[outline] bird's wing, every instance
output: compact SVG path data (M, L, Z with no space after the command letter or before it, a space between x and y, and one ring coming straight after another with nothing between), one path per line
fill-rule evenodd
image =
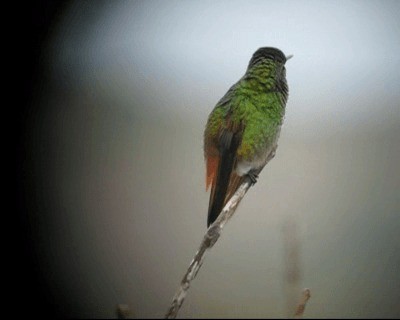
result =
M242 138L243 128L242 124L234 123L230 120L230 113L234 107L232 103L237 88L241 80L234 84L218 102L215 109L219 108L225 112L219 113L216 122L221 124L217 134L208 134L209 122L207 125L205 137L205 153L207 165L206 180L206 189L211 188L208 213L207 226L213 223L223 208L223 207L239 186L242 180L242 178L235 174L234 170L237 162L237 150Z
M207 184L211 186L207 225L212 224L218 216L226 203L228 201L242 181L242 178L235 173L235 168L237 160L237 150L242 138L242 128L233 125L229 120L229 115L228 117L225 128L221 130L217 143L214 154L207 157Z

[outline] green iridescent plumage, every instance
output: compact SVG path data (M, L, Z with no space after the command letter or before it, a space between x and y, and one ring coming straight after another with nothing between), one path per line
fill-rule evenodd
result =
M281 92L276 90L277 76L277 68L281 67L273 61L266 59L257 65L249 69L243 78L238 81L227 93L216 106L210 115L206 129L205 135L209 135L210 139L218 139L219 132L226 127L228 114L230 114L230 120L236 126L243 126L244 128L242 140L237 152L238 156L246 159L250 159L256 154L258 150L263 149L268 142L274 140L275 135L283 120L286 100L286 92Z
M228 91L215 107L209 116L204 135L204 149L207 166L206 184L211 187L210 201L207 224L210 225L217 217L221 209L243 180L244 175L249 175L254 183L258 174L274 154L277 145L277 141L284 116L288 90L285 74L285 66L286 58L279 49L267 47L258 50L254 53L244 76L234 85Z

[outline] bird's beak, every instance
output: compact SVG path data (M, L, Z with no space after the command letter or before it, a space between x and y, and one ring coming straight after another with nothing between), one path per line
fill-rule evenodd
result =
M286 61L287 61L293 57L293 54L289 54L291 55L286 56Z

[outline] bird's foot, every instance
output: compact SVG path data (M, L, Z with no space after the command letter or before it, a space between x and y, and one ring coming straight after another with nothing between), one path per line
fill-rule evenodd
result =
M249 172L248 174L247 172L247 175L250 179L253 186L257 181L258 177L258 176L259 175L253 172Z

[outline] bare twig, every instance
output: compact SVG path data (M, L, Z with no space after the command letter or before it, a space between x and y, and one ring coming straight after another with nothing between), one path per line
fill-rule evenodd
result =
M200 245L199 249L196 253L188 269L181 282L181 284L174 297L171 305L165 317L168 319L172 319L176 317L179 310L184 301L191 282L197 274L203 262L206 250L211 248L215 244L219 237L224 226L233 215L239 203L246 193L252 184L250 178L246 177L244 181L235 193L227 203L216 220L208 229Z
M307 302L310 298L311 296L310 289L307 288L303 290L302 295L302 296L297 307L297 309L294 316L296 317L294 318L301 318L303 315Z

